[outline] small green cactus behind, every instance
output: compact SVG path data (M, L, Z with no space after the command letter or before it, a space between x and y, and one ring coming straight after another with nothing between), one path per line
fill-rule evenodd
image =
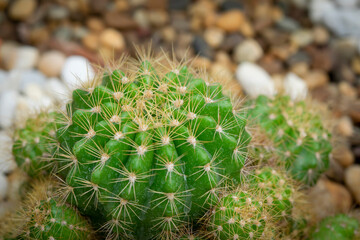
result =
M267 197L263 200L274 220L283 220L287 221L291 218L293 206L296 197L296 189L292 181L284 174L270 167L264 167L254 171L254 172L247 180L250 189L258 189L262 195Z
M223 240L228 239L270 239L273 235L274 228L272 216L269 213L264 203L265 196L256 191L256 189L249 189L249 192L239 188L224 194L220 199L217 205L210 211L209 216L208 225L209 237Z
M339 214L334 216L328 217L322 220L310 235L309 239L312 240L351 240L355 239L355 236L359 230L359 224L358 220L349 216L343 214Z
M166 63L144 57L140 61L134 60L125 62L113 71L106 71L101 78L97 78L99 84L90 82L89 86L73 91L73 98L67 109L62 126L57 132L57 138L60 144L60 155L65 156L62 162L66 162L67 171L66 181L71 192L70 199L85 214L104 214L108 221L103 227L108 233L108 238L137 238L141 239L156 238L172 239L176 235L186 226L200 218L212 205L217 199L216 191L224 182L231 181L239 184L243 166L247 164L247 146L250 140L250 136L245 129L246 120L244 115L225 93L221 84L213 82L206 76L196 76L183 64Z
M45 179L43 180L38 180L33 183L33 188L26 196L19 210L0 223L0 238L2 237L6 239L36 239L43 240L74 239L83 240L92 239L93 234L91 228L86 219L85 219L72 207L67 204L61 203L54 195L54 189L58 183L57 183L50 179Z
M56 142L55 137L56 131L55 124L55 118L60 114L43 112L39 114L34 118L28 119L26 122L26 126L22 129L17 129L14 134L13 152L17 165L27 173L30 177L36 177L47 174L52 171L53 166L53 162L51 159L56 148Z
M271 153L277 153L280 157L280 165L285 166L294 178L303 182L309 185L315 184L320 175L329 168L329 156L332 149L330 141L330 133L324 128L324 124L319 114L312 113L309 106L304 102L293 103L288 96L277 95L272 99L265 96L260 96L254 101L249 101L250 108L249 115L260 127L264 131L266 136L273 143L272 146L262 146Z

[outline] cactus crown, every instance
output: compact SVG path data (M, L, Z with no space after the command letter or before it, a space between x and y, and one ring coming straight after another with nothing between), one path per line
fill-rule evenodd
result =
M176 64L165 59L153 59L148 56L136 60L126 61L113 71L106 71L87 88L77 89L72 92L73 99L58 126L57 137L59 144L58 158L60 173L65 179L70 193L69 200L76 203L81 211L91 216L103 215L107 222L103 227L108 233L108 238L158 237L168 239L184 232L187 226L204 214L217 199L217 191L225 181L239 182L242 168L246 164L247 148L250 137L245 128L246 121L244 115L224 92L221 84L213 82L209 77L194 73L182 63Z
M310 106L304 102L292 102L288 96L282 96L278 95L271 99L264 96L259 96L255 101L250 103L252 106L249 111L250 117L256 121L265 132L266 138L269 138L273 146L264 146L272 155L274 151L280 158L279 164L285 167L295 179L301 181L306 184L311 185L315 184L320 175L329 167L329 157L332 149L330 141L331 135L324 126L324 122L319 114L310 111ZM264 154L264 150L260 151Z

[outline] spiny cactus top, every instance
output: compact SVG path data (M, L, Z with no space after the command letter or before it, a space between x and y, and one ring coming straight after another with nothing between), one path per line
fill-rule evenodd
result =
M309 240L337 240L339 239L344 240L353 240L356 234L359 238L359 223L357 219L348 216L343 214L338 214L338 215L325 218L320 223L311 234Z
M56 113L49 113L44 112L33 118L27 119L25 128L16 130L14 138L13 153L18 166L26 172L31 177L42 175L47 172L51 171L53 163L50 161L56 145L55 134L56 129L55 124Z
M67 204L60 202L55 193L57 183L48 178L44 180L37 180L32 184L32 188L26 195L24 201L19 209L6 219L0 222L0 238L5 236L5 239L27 239L50 240L65 240L72 239L85 240L92 239L93 232L88 222L72 207Z
M210 207L217 198L216 191L222 183L230 180L236 182L240 181L241 169L246 163L247 147L250 137L245 128L246 121L237 107L224 92L221 84L212 82L206 77L195 76L186 66L147 59L125 63L113 71L105 71L100 84L94 84L89 87L75 90L72 94L73 98L67 109L65 117L58 127L57 135L60 145L58 157L60 166L68 184L72 199L83 213L96 214L102 213L108 221L103 227L109 231L108 238L124 237L152 238L156 237L168 239L181 232L184 226L202 216Z
M280 164L284 165L290 172L294 178L310 185L314 184L322 173L329 167L329 156L332 149L329 139L331 134L324 128L324 124L319 115L312 113L309 109L305 102L301 102L295 103L291 101L289 97L277 95L273 99L263 96L259 96L255 102L251 102L252 107L249 111L249 115L259 124L273 142L273 146L267 150L278 153L282 160Z

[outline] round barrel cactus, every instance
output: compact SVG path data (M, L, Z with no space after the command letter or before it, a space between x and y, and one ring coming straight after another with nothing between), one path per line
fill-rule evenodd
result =
M71 206L62 202L54 195L57 188L57 183L50 179L49 179L35 181L32 185L32 189L27 194L20 208L10 216L0 222L1 231L0 232L0 238L9 239L32 239L47 240L70 239L87 240L93 238L93 232L89 224L85 218L80 215L78 211Z
M329 167L329 156L332 149L330 141L331 136L329 132L325 129L323 121L319 114L310 111L310 107L304 102L292 102L288 96L277 95L272 99L265 96L260 96L254 101L250 101L249 115L253 120L263 131L272 144L260 146L266 149L272 154L276 154L280 156L279 164L285 167L295 179L303 182L309 185L313 185L324 171Z
M147 239L158 238L171 239L187 226L198 219L218 200L217 191L225 182L240 183L241 171L247 160L247 146L251 137L245 129L246 121L245 116L224 92L221 84L210 81L206 76L197 77L185 66L164 63L143 58L141 61L132 61L113 71L106 71L87 88L75 89L72 94L72 102L67 106L67 110L56 134L60 145L59 155L69 192L69 200L76 204L82 213L95 216L103 215L107 220L102 229L108 233L108 238L130 238Z
M52 171L54 162L52 158L56 148L56 141L55 137L56 131L56 117L60 115L54 112L51 113L43 112L34 117L27 120L26 125L23 129L17 129L14 134L13 152L17 165L27 173L30 177L35 177L46 174Z
M339 214L334 216L328 217L322 220L310 235L309 240L339 240L337 239L345 240L359 239L355 236L359 237L358 230L359 232L359 224L358 220L349 216L343 214Z

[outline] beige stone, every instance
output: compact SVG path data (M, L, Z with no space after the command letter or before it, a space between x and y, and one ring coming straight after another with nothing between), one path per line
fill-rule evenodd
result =
M38 64L38 68L42 73L48 77L56 77L60 75L63 65L66 59L66 57L63 53L53 50L55 51L44 52L46 53L42 54L39 60Z
M123 50L126 46L125 40L122 34L116 30L114 29L109 28L105 30L100 34L100 40L99 40L101 45L110 49L119 50Z
M245 17L242 11L238 10L232 10L224 13L219 16L216 22L216 25L220 28L228 32L234 32L239 31L241 26L244 22L245 21Z
M313 207L312 209L317 219L321 219L325 217L340 213L347 213L350 209L352 205L352 198L350 193L343 185L324 179L320 179L317 183L311 190L309 193L309 198L310 202Z
M92 33L88 34L84 37L83 37L82 41L83 45L89 49L94 51L98 49L99 45L99 38L98 34L97 34Z
M345 173L345 182L347 186L350 190L354 197L357 203L360 204L360 165L355 165L348 167Z
M309 72L304 78L304 79L307 85L310 90L313 89L320 87L321 87L327 84L329 80L329 78L326 72L322 70L316 70Z
M10 17L15 20L25 20L29 18L33 13L36 8L37 4L38 3L34 0L15 0L10 6L9 13Z
M210 46L215 48L219 46L223 41L225 36L224 31L218 28L209 28L205 30L204 34L204 38L205 40Z

